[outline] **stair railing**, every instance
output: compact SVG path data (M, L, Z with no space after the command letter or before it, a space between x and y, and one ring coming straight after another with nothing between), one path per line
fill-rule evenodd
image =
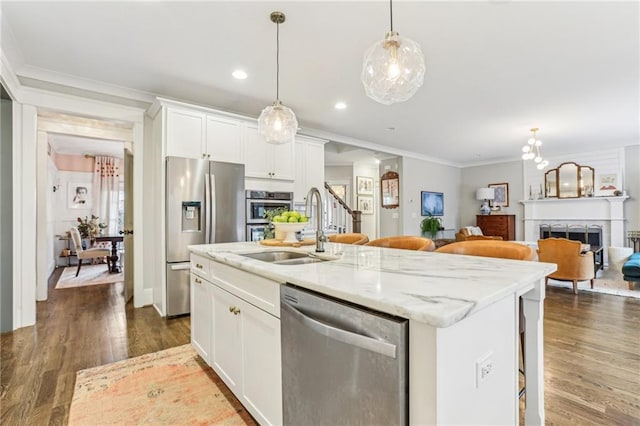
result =
M326 210L334 217L330 218L336 220L334 225L339 233L347 232L348 228L348 224L346 220L347 213L351 218L351 232L360 233L361 231L361 216L362 212L358 210L354 210L349 207L345 201L332 190L329 184L325 182L324 186L326 190L341 207L335 209L331 208Z

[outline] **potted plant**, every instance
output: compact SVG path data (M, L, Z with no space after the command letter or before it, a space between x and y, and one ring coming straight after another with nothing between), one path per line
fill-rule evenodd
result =
M424 236L428 236L432 239L436 239L435 238L438 232L443 229L440 218L432 216L433 215L429 215L421 221L421 230Z

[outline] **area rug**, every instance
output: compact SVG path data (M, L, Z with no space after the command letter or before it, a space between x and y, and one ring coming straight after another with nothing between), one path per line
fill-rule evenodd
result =
M124 273L111 273L109 272L106 264L100 264L96 265L83 265L77 278L75 275L77 270L77 266L65 268L55 287L56 289L65 288L69 288L85 286L119 282L124 282Z
M595 279L593 289L590 288L590 281L578 281L578 291L583 293L583 291L609 294L628 297L640 298L640 284L635 284L634 288L630 290L627 282L623 280L622 274L617 274L604 272L601 277ZM548 284L551 286L567 288L573 289L573 284L570 282L549 279Z
M256 423L213 371L200 360L190 344L173 348L77 372L75 388L69 414L69 425L136 425L140 424L171 425L255 425Z

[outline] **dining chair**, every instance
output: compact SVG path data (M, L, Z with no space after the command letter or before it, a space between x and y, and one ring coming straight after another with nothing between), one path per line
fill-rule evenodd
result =
M333 234L328 237L329 242L357 245L362 245L368 242L369 240L367 235L360 233L344 233L340 234Z
M435 244L431 239L414 236L392 236L373 240L363 245L371 246L402 249L422 251L435 251Z
M75 276L78 277L82 264L82 260L86 259L103 258L110 255L109 249L101 248L95 248L83 249L82 244L80 233L76 227L71 227L69 231L72 239L77 256L78 262L78 266L77 271ZM107 261L106 264L107 270L109 270L109 265Z

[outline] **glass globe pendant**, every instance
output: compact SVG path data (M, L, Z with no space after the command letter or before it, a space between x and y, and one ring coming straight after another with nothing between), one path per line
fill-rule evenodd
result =
M419 44L412 40L400 37L398 33L393 31L392 10L392 2L390 1L391 30L387 32L384 40L376 42L365 52L361 78L367 96L380 103L387 105L399 102L403 102L411 98L423 84L425 71L425 60Z
M289 108L283 105L279 99L279 25L285 21L285 16L283 12L273 11L270 16L271 21L277 25L276 78L276 101L271 105L263 109L258 120L258 132L264 138L266 142L274 144L283 144L293 141L298 128L298 123L294 112Z

